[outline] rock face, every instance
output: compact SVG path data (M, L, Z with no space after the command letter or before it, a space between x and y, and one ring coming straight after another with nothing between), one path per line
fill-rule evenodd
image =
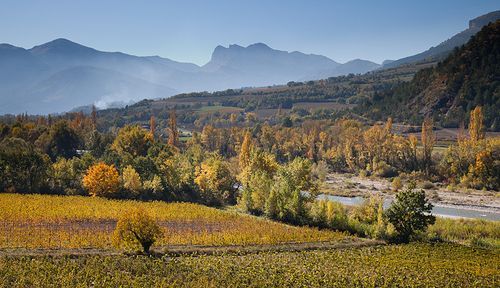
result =
M481 30L481 28L491 22L494 22L500 18L500 10L499 10L478 17L469 21L469 28L455 35L449 39L441 43L435 47L433 47L421 53L384 64L383 68L392 68L406 64L424 61L435 61L444 59L456 47L462 46L469 41L471 37Z

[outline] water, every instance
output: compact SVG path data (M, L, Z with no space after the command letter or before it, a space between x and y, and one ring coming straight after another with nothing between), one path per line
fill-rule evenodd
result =
M500 221L500 212L488 212L479 210L475 210L472 208L450 207L434 206L432 212L434 215L449 218L468 218L490 220L496 221ZM352 205L350 206L360 205L366 199L362 197L353 197L335 196L322 194L317 197L320 199L326 199L334 201L339 202L345 205ZM391 199L384 199L384 208L389 207L392 201Z

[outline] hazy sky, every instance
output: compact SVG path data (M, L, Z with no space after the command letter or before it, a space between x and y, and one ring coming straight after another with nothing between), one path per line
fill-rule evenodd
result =
M247 45L258 42L263 42L276 49L325 55L339 62L360 58L380 62L386 59L396 59L417 53L437 44L467 27L468 20L485 13L500 9L500 0L421 0L415 1L395 0L337 1L291 0L275 1L269 0L165 1L87 0L83 1L53 0L42 1L0 0L0 41L27 48L58 38L65 38L104 51L118 51L138 55L157 55L175 60L205 64L216 46L234 44Z

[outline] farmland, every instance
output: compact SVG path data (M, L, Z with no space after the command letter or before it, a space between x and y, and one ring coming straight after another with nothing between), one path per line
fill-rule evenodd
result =
M224 211L195 204L181 203L147 202L108 200L100 198L34 195L0 194L0 248L65 248L69 249L88 248L111 249L111 236L119 216L135 208L143 208L157 221L164 230L164 237L158 241L158 246L173 245L203 245L214 246L231 245L274 244L294 242L337 241L351 241L355 239L342 233L305 227L295 227L270 221L247 215Z
M292 287L426 287L497 287L500 280L500 255L498 250L475 249L449 244L412 244L336 250L297 252L266 252L254 254L238 255L229 254L206 256L154 257L138 256L132 257L128 256L32 257L0 257L0 287L42 287L55 285L59 287L89 286L96 287Z

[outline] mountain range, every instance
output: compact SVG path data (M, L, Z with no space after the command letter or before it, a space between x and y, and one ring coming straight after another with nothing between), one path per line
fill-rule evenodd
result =
M117 52L104 52L78 44L66 39L58 39L29 49L25 49L7 44L0 44L0 114L11 113L50 113L67 111L73 108L93 103L102 108L118 102L125 103L134 102L142 99L166 97L183 92L214 90L255 86L262 86L341 75L351 73L364 73L381 66L365 60L356 60L341 64L324 56L276 50L262 43L253 44L246 47L235 45L216 47L209 62L202 66L189 63L183 63L156 56L140 57Z
M459 33L439 45L419 54L394 61L386 60L382 65L365 60L357 59L341 64L325 56L276 50L262 43L256 43L245 47L237 45L221 46L216 47L209 62L202 66L189 63L184 63L156 56L141 57L118 52L104 52L78 44L66 39L57 39L30 49L26 49L7 44L0 44L0 114L15 113L45 114L68 111L76 107L95 104L100 108L125 104L144 99L162 98L183 92L224 90L230 88L265 86L290 82L320 79L353 73L361 74L378 69L395 67L406 64L430 60L434 61L443 59L456 47L464 44L485 25L500 18L500 10L470 20L468 29Z

